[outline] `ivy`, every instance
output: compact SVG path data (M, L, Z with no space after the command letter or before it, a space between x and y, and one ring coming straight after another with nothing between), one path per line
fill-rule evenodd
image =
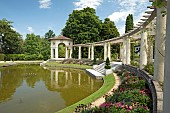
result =
M164 7L166 7L166 2L163 2L163 0L154 0L156 1L152 3L152 6L159 8ZM168 13L166 11L161 11L162 17L163 17Z

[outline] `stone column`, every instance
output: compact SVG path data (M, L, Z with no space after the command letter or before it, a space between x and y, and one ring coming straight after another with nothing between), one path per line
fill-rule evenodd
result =
M120 44L120 61L122 61L123 49L123 47L121 43Z
M88 48L88 59L90 59L90 45Z
M81 46L79 46L79 52L78 59L81 59Z
M56 47L55 50L55 59L58 59L58 47Z
M72 58L72 52L73 52L71 47L70 52L70 58Z
M91 48L91 60L94 60L94 45L92 45Z
M130 49L131 51L130 46L130 38L128 36L126 39L126 64L128 64L129 66L130 62L130 56L131 52Z
M52 60L54 58L53 53L54 55L53 51L53 48L51 48L51 58Z
M140 47L140 69L143 69L145 64L146 66L147 64L147 32L143 30L141 34L141 38Z
M108 44L108 57L111 62L111 46L109 42Z
M122 61L123 64L126 64L126 40L127 39L123 38L123 48Z
M164 63L165 67L165 71L163 72L165 72L164 79L164 86L163 101L163 113L169 113L170 109L169 102L170 104L170 21L167 21L166 26L167 27L166 31L166 35L165 50L165 65ZM168 2L167 5L167 20L170 20L170 0L166 1Z
M164 7L160 8L157 8L157 13L156 28L156 32L155 47L155 52L154 67L154 80L160 81L163 82L164 74L164 64L165 44L166 27L166 16L163 17L161 12L164 11L166 11L166 8Z
M65 58L68 59L68 48L66 46L65 51Z
M105 43L104 46L104 61L106 61L107 57L107 43Z

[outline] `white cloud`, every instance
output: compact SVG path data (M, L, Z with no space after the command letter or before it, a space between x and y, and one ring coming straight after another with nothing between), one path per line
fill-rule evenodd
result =
M79 10L80 10L87 7L94 8L95 9L99 6L100 6L103 1L104 0L81 0L77 2L73 2L73 3L78 11Z
M32 27L27 27L27 30L31 33L35 32L34 31Z
M148 1L149 0L113 0L113 3L118 4L118 8L116 12L113 12L110 16L109 14L108 18L116 23L117 23L118 27L120 34L123 34L124 33L124 29L125 25L123 27L122 24L120 26L118 23L122 23L126 21L126 16L127 18L128 14L133 14L134 20L134 24L136 24L140 19L143 15L146 9L147 9Z
M39 8L50 8L51 3L52 4L51 0L39 0L40 5Z

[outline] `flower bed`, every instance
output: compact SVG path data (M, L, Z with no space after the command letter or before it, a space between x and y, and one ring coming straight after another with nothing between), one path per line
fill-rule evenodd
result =
M102 104L98 107L92 107L89 105L81 105L77 107L75 112L82 113L151 113L152 111L152 101L151 94L145 80L142 78L137 76L132 73L126 72L119 72L118 75L121 78L122 82L118 89L112 92L114 92L113 96L108 94L104 96L105 98L105 103Z

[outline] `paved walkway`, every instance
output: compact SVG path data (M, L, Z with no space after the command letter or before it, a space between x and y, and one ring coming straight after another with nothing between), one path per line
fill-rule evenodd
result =
M113 89L116 90L120 84L121 82L120 78L114 73L113 74L115 78L115 84L112 89L108 92L105 94L113 94L113 91L112 93ZM105 102L105 98L103 97L104 95L103 96L96 100L97 101L92 102L92 107L98 106L97 107L101 105L101 104Z

